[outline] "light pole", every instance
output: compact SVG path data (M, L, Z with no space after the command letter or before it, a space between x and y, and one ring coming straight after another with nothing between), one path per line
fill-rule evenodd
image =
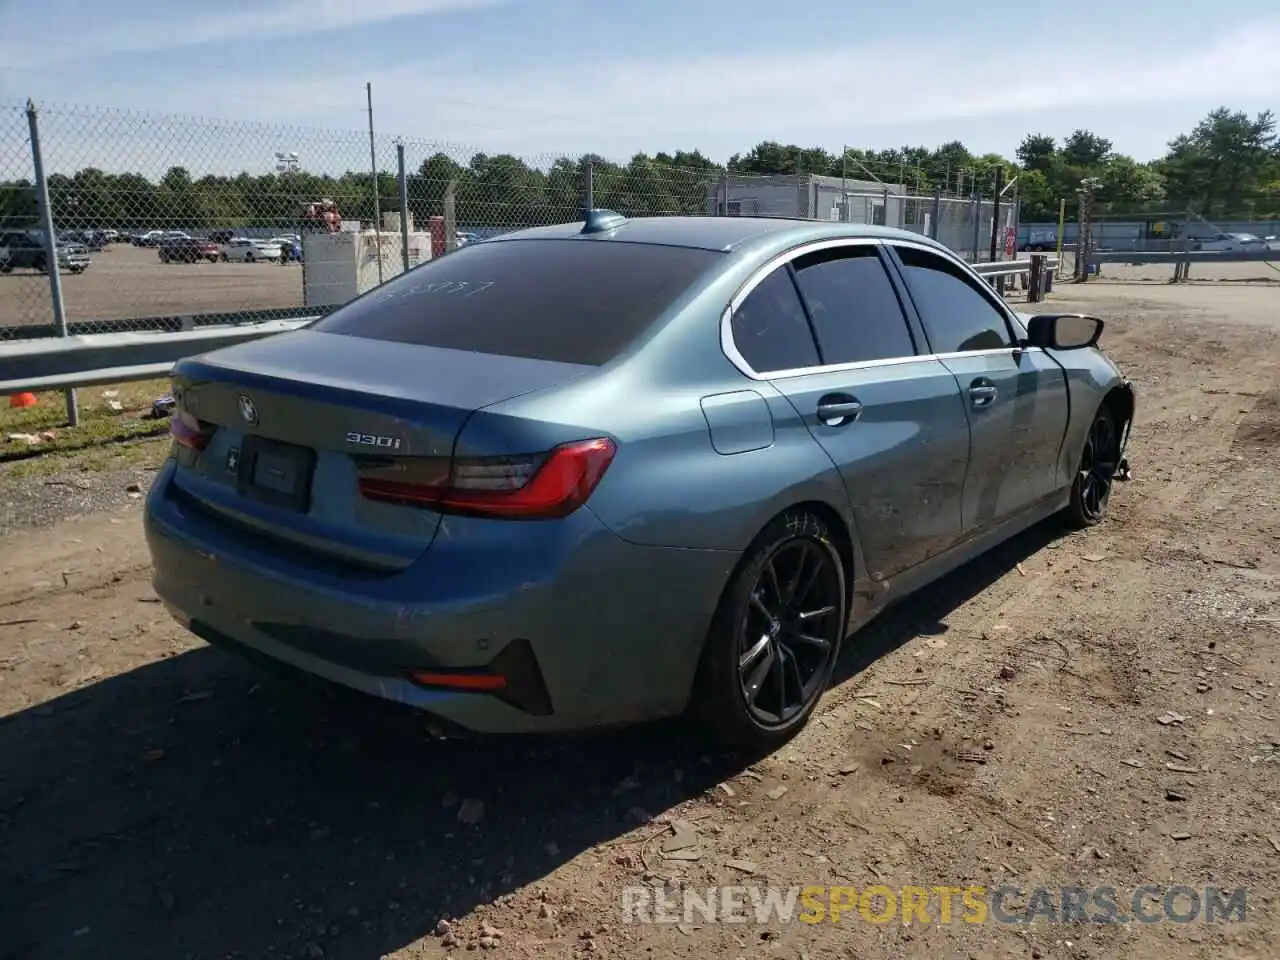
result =
M274 153L274 158L276 162L276 171L280 173L295 173L299 168L299 154L295 152L282 152L278 151Z

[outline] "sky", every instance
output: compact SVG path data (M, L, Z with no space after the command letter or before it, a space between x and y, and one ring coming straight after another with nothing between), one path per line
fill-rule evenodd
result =
M1220 104L1252 112L1280 106L1280 6L1273 0L1110 0L989 0L981 5L942 0L764 2L756 0L216 0L0 0L0 180L22 161L15 138L26 136L26 120L15 107L31 96L40 108L47 164L55 170L87 162L105 169L164 169L177 153L197 173L226 167L272 170L274 150L297 152L303 166L368 168L366 83L372 83L378 153L388 152L393 134L409 140L410 162L439 144L463 161L475 150L539 158L592 152L623 161L638 151L698 149L720 162L766 139L812 146L882 148L962 140L973 152L1011 155L1028 131L1062 137L1082 126L1113 140L1116 150L1146 161L1164 154L1167 142ZM104 112L102 108L154 115L219 118L215 125Z

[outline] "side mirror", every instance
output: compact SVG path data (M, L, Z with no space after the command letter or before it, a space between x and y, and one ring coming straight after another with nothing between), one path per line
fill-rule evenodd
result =
M1027 345L1037 347L1059 350L1081 349L1096 346L1105 325L1100 318L1081 314L1046 314L1031 317L1027 326L1028 332Z

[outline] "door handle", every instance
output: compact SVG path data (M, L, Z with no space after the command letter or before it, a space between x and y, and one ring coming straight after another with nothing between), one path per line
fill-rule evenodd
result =
M844 425L857 419L862 409L862 404L854 398L844 395L831 395L822 398L818 404L816 412L819 419L824 425L835 427Z
M988 407L994 402L998 394L998 388L989 382L976 381L968 388L972 406L976 408Z

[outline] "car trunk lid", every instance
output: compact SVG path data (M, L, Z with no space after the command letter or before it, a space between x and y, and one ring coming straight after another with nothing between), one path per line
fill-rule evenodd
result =
M404 569L431 546L441 514L421 506L376 501L360 494L358 469L366 458L436 458L448 464L457 436L470 414L481 407L582 376L594 368L550 361L507 357L301 330L243 344L179 363L173 371L174 395L183 422L200 426L200 447L178 445L174 488L192 505L277 548L295 550L324 562L387 570Z

